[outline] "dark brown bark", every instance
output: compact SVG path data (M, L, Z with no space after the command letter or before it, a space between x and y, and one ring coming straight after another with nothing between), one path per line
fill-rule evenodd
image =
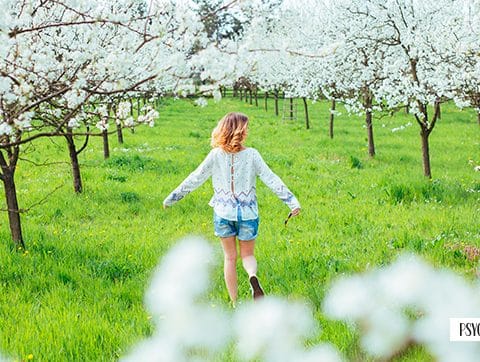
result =
M116 124L117 136L118 142L119 144L123 144L123 136L122 125L120 124Z
M375 149L373 132L372 111L371 112L372 106L372 97L369 91L367 90L366 89L364 96L364 106L366 113L366 119L365 117L366 123L368 143L368 150L370 158L375 156Z
M14 171L8 171L3 173L3 182L5 191L8 213L9 223L12 239L16 246L24 249L25 247L23 238L21 225L20 214L15 184L14 179Z
M252 91L250 88L249 93L249 104L252 105L253 104L252 101Z
M109 148L108 132L109 131L106 130L102 131L103 147L103 149L104 159L108 159L110 155Z
M374 157L375 155L375 149L373 131L372 115L371 111L367 111L366 114L367 136L368 134L368 149L370 157Z
M258 97L257 90L254 91L255 106L258 107Z
M239 92L240 94L240 101L243 101L243 91L241 88Z
M422 145L422 158L423 164L424 176L431 178L431 168L429 148L429 137L436 123L439 118L440 110L440 102L436 101L434 105L434 113L431 119L431 122L428 122L427 105L419 104L419 109L421 109L423 114L422 118L416 115L416 119L421 129L420 133Z
M437 121L439 118L441 110L440 109L440 98L434 104L434 113L430 121L429 120L428 105L421 102L417 100L417 105L420 112L420 116L415 113L415 118L420 127L421 131L420 133L421 137L422 147L422 158L423 164L424 176L431 178L431 167L429 149L429 135L433 130ZM411 58L410 62L411 74L414 81L418 84L420 84L417 71L417 60Z
M69 151L70 161L72 169L73 184L75 193L80 193L83 191L83 187L81 178L81 174L78 160L78 156L79 152L77 152L75 143L72 134L66 133L65 138L67 139L67 143Z
M290 119L292 120L294 119L293 116L294 118L293 113L293 98L289 98L289 102L290 108L289 110L290 114Z
M332 98L331 104L331 108L329 120L329 135L332 140L334 137L334 119L336 106L336 102L335 98Z
M137 97L137 117L139 116L141 112L140 97Z
M306 129L310 129L309 115L308 111L308 107L306 97L303 97L303 101L305 113L305 115Z
M268 92L265 92L264 99L264 107L265 111L268 111Z
M0 152L0 162L2 171L1 178L4 186L10 230L12 239L17 248L25 249L25 246L22 233L20 214L14 178L16 166L16 162L18 161L18 149L15 148L14 152L9 152L9 158L10 164L8 164L4 156L3 152Z
M420 132L422 144L422 156L423 164L424 176L431 178L431 167L430 163L429 146L429 135L430 133L426 127L422 127Z
M278 116L279 114L278 97L278 90L275 89L274 92L274 97L275 111L275 115Z
M130 115L132 116L134 115L134 111L133 102L132 98L129 98L130 106Z

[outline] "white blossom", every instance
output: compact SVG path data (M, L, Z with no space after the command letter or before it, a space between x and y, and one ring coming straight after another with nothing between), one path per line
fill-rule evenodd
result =
M14 132L13 128L8 124L5 122L0 122L0 135L12 135Z
M157 361L185 361L190 360L191 354L190 349L201 348L205 351L215 352L224 347L230 338L228 318L225 312L218 308L214 308L197 302L200 296L207 288L209 281L209 267L212 261L212 249L205 241L194 238L190 238L178 243L164 258L161 264L155 273L150 287L147 292L145 300L148 310L153 316L157 329L153 337L139 345L124 361L152 360Z
M116 116L120 119L125 119L130 116L131 109L131 105L130 102L126 101L122 102L120 102L117 107L117 109Z
M195 102L196 105L202 107L204 107L208 105L208 103L207 99L203 97L199 97Z
M454 356L461 356L461 361L475 361L480 351L480 347L475 344L446 343L449 337L449 317L475 317L480 309L480 291L477 285L470 285L452 272L445 270L435 270L414 256L406 254L388 267L376 269L360 276L354 276L336 282L324 300L324 310L327 315L333 318L356 322L361 328L361 343L370 354L382 358L389 358L406 346L408 342L412 340L424 346L438 361L451 361ZM413 315L407 316L406 311ZM367 303L367 293L369 298Z

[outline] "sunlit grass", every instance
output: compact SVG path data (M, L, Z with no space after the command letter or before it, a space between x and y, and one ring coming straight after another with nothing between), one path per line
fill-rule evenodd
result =
M209 151L209 134L216 123L227 111L242 111L250 116L251 124L247 145L258 149L266 161L299 198L303 209L302 215L283 225L288 209L259 181L258 188L261 222L256 254L259 262L259 275L268 294L308 300L324 332L312 338L311 344L321 340L332 342L352 360L366 359L358 347L356 333L343 324L325 319L321 312L321 303L331 281L340 276L390 263L402 251L416 252L434 264L449 267L469 278L474 278L477 264L463 252L462 245L480 246L479 221L480 173L473 171L473 164L480 164L480 131L473 111L459 111L450 104L443 109L443 117L430 137L433 181L426 180L422 174L419 128L412 116L401 113L373 121L377 154L374 160L368 157L365 131L361 117L348 117L345 111L336 119L334 140L328 139L328 106L325 101L310 105L311 129L306 131L300 111L298 121L284 121L273 115L273 100L269 105L269 112L230 98L201 109L189 101L166 99L160 109L160 117L154 128L137 128L135 134L125 131L125 144L120 145L111 137L111 159L103 161L101 139L93 139L87 150L80 155L85 192L79 196L73 193L66 145L63 139L37 141L24 157L37 162L66 162L42 166L20 161L17 177L17 186L21 208L27 208L61 185L44 203L31 209L22 219L27 253L12 252L6 215L1 214L0 282L0 349L19 360L63 361L91 361L114 360L125 353L134 343L152 332L152 326L142 300L152 270L167 249L186 234L202 234L216 246L220 262L221 250L213 235L211 209L207 204L212 194L210 181L169 210L162 210L162 201L202 160ZM219 262L214 274L209 298L217 303L229 303ZM421 349L413 349L397 359L414 361L428 358ZM250 300L247 283L239 264L241 301ZM391 130L410 122L411 126L397 132Z

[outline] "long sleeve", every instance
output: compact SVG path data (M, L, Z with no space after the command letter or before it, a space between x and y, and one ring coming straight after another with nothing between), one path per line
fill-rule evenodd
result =
M168 196L163 202L164 205L168 206L172 205L183 198L189 193L193 191L202 185L212 174L213 158L213 154L214 150L212 150L207 156L201 164L173 191Z
M264 184L268 187L292 210L300 208L300 204L296 197L292 193L278 176L270 169L261 156L258 152L255 152L254 159L254 165L256 173L260 178Z

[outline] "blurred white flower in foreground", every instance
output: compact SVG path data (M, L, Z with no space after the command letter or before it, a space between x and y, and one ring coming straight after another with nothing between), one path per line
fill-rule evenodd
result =
M247 303L232 316L221 309L199 302L199 298L207 290L209 283L209 266L212 260L212 249L205 240L197 238L188 238L176 245L165 257L155 273L146 295L146 305L154 320L156 327L154 335L138 345L123 361L191 361L212 360L213 354L229 348L233 337L240 357L248 359L262 357L266 361L313 361L336 362L341 360L335 349L328 345L317 346L309 350L304 349L303 339L316 331L312 313L306 305L267 297L258 303Z
M274 298L265 298L259 302L242 307L234 316L234 321L237 337L237 350L242 359L249 360L263 356L262 360L275 362L302 361L310 360L315 361L342 361L334 348L328 345L319 346L306 352L303 342L304 338L315 332L316 328L311 312L305 304L291 302Z
M146 307L152 313L156 328L154 335L135 348L123 361L169 361L176 362L204 358L208 361L208 353L216 351L223 348L230 338L228 319L226 313L220 310L198 302L198 299L208 286L209 274L208 267L211 260L212 251L208 243L200 239L190 238L181 242L170 251L165 257L155 273L150 286L146 294ZM200 351L201 355L195 357L195 353Z
M204 239L190 238L179 243L166 255L156 272L146 296L146 305L157 327L153 336L140 343L123 361L208 361L219 357L218 353L228 351L233 342L238 360L260 360L269 362L310 361L336 362L342 360L338 351L332 345L322 344L305 349L305 338L318 334L318 327L307 304L266 297L256 303L248 303L230 313L200 301L209 285L209 266L212 260L213 250ZM388 359L407 348L412 343L421 344L438 361L477 361L480 354L480 345L476 343L463 343L449 342L449 318L477 317L480 310L480 288L469 284L451 271L434 269L413 255L405 255L389 266L337 281L326 296L323 307L327 316L349 322L355 322L361 327L361 342L364 349L376 358Z
M361 343L368 353L381 358L389 358L413 342L424 345L437 361L477 361L480 354L480 345L476 343L463 343L449 342L449 317L477 317L480 310L480 289L470 284L449 270L436 270L426 264L413 255L405 255L388 267L377 269L363 275L358 275L337 281L333 286L324 301L324 312L332 318L357 322L361 329Z

